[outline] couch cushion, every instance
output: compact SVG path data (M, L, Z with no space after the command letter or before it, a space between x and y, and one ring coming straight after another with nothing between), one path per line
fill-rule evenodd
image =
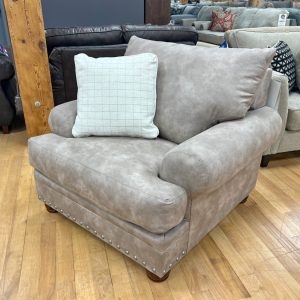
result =
M264 48L274 44L280 40L281 40L287 43L292 51L296 61L297 83L298 88L300 89L300 32L298 26L290 27L283 27L253 28L228 31L225 33L225 37L230 46L236 48Z
M218 6L203 6L199 12L197 18L197 20L202 21L211 21L212 19L212 11L223 11L222 7Z
M278 21L279 15L284 13L288 13L286 10L282 9L277 9L269 8L265 9L255 8L249 8L242 11L240 16L237 21L234 28L246 28L267 27L277 27L278 25Z
M181 43L193 45L197 45L197 33L195 29L191 27L180 26L168 25L125 25L122 26L125 42L126 40L127 44L132 36L136 36L145 39L177 43Z
M288 110L288 114L286 128L287 130L296 131L300 130L300 93L298 92L292 92L289 97Z
M81 27L59 28L51 28L46 30L46 37L48 53L50 55L52 51L55 47L84 46L99 46L119 44L125 43L124 42L121 26L114 25L112 26L88 27Z
M238 19L242 13L242 12L248 8L245 7L230 7L226 9L226 12L230 12L235 14L236 16L234 20L233 27L233 29L239 28L237 26L239 23Z
M91 204L121 219L135 224L155 233L164 233L181 222L185 215L187 204L187 196L185 190L180 187L162 180L158 176L158 170L165 153L174 147L173 143L159 139L155 140L149 140L129 138L103 138L95 137L78 139L64 138L54 134L48 134L42 136L31 138L29 144L30 162L35 169L51 180L83 198Z
M274 49L227 49L196 47L160 42L149 41L133 37L129 43L125 55L132 55L147 52L156 54L159 62L158 68L157 91L157 109L154 122L158 126L161 136L174 142L180 143L198 134L219 122L236 119L244 117L253 102L254 95L271 61L275 51Z
M199 31L198 32L198 40L202 42L210 43L212 44L219 45L223 43L225 38L224 37L224 32L216 32L209 30L201 30Z

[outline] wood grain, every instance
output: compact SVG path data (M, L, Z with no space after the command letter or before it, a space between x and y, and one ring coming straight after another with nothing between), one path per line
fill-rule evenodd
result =
M260 170L257 186L245 204L241 204L199 243L172 271L168 280L161 283L154 283L148 279L143 268L73 223L58 214L49 214L36 195L32 169L28 163L26 132L18 132L7 135L0 134L0 208L0 299L172 299L221 299L299 299L300 287L300 153L291 153L280 159L272 160L268 168Z
M145 23L147 24L160 25L165 25L169 23L170 21L170 0L145 0Z
M40 0L4 0L4 3L12 46L22 101L28 137L39 135L49 131L47 119L50 111L53 106L53 100L51 83L48 60L47 49L45 40L44 27ZM38 107L34 104L38 101L41 104Z

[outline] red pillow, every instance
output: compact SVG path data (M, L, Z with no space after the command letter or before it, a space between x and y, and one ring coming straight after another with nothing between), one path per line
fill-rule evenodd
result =
M216 11L212 11L212 22L209 28L212 31L224 32L233 28L233 24L236 14L234 14L230 12Z

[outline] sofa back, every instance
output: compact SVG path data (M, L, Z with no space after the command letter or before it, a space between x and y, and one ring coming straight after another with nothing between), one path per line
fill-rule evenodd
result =
M46 29L46 36L52 85L54 100L54 104L57 105L77 99L77 85L75 71L74 56L80 53L84 53L92 57L109 57L124 56L128 42L133 35L146 39L194 45L198 42L198 34L194 29L181 26L160 26L142 25L138 26L132 25L116 26L90 27L67 28L55 29Z
M296 26L290 26L286 27L273 27L245 29L239 29L225 32L225 38L231 48L265 48L273 45L280 40L284 41L288 44L292 51L296 61L297 77L297 85L300 90L300 27Z
M280 14L288 14L288 11L284 9L264 8L266 9L260 8L248 8L244 9L239 9L239 12L237 17L234 23L233 29L249 28L268 27L277 27ZM231 11L234 11L234 8L232 8Z

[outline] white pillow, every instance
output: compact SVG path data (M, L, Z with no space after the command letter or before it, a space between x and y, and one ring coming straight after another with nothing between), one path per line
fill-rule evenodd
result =
M89 57L85 54L79 54L75 56L75 66L78 89L77 100L77 115L72 131L73 137L98 136L125 136L149 138L156 138L159 133L158 128L154 125L153 120L156 109L156 83L158 64L158 60L156 55L148 53L138 55L109 58L93 58Z

